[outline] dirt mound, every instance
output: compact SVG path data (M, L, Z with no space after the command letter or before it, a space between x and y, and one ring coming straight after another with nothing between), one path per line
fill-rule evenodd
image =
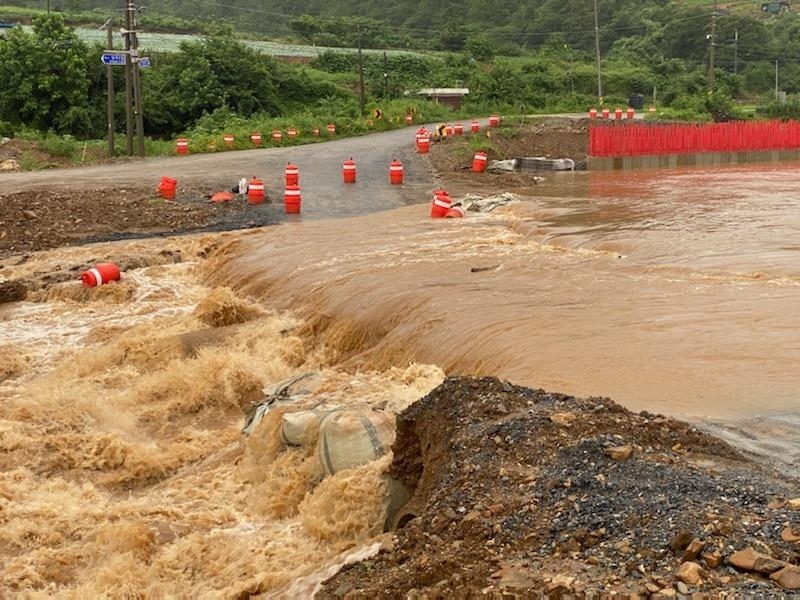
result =
M589 139L589 119L541 118L531 122L527 121L517 124L507 123L502 130L485 129L479 133L471 136L457 136L441 139L432 144L429 154L430 163L452 189L488 190L523 188L537 185L538 177L546 173L523 172L507 173L472 173L471 168L473 155L478 150L486 151L489 161L528 157L542 157L548 159L570 158L579 167L584 165L588 155Z
M634 414L604 398L583 399L515 386L493 379L451 378L399 416L391 474L411 491L411 499L395 518L397 533L376 557L345 569L326 583L318 598L404 597L408 598L529 597L594 597L608 593L648 595L729 592L746 595L780 593L780 588L765 576L784 568L791 575L799 557L797 544L785 541L788 522L797 528L800 514L786 503L796 486L776 479L723 442L671 418L645 413ZM739 571L734 553L752 546L775 563L766 574Z

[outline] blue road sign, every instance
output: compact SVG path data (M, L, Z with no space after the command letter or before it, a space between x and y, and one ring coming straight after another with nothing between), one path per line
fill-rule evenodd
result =
M126 63L126 55L123 53L111 53L107 52L102 54L102 60L103 64L107 65L118 66L124 66Z
M147 68L151 66L150 58L148 57L141 57L138 59L138 63L141 68Z

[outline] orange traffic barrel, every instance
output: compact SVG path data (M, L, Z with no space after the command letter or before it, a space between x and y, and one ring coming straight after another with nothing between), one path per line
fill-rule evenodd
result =
M344 183L355 183L356 179L356 167L355 163L351 157L343 163L343 171L342 169Z
M286 214L296 214L300 213L301 203L302 200L299 186L295 184L287 184L285 189L284 204Z
M313 128L312 131L312 136L315 137L319 137L320 133L320 132L319 128Z
M471 131L472 133L476 133L480 131L480 125L479 121L475 120L472 120L471 125Z
M115 263L98 263L95 267L88 270L81 275L81 282L86 287L93 287L105 284L111 281L120 280L120 269Z
M336 132L336 127L334 123L329 123L327 126L326 130L329 135L334 135Z
M395 159L390 164L389 170L390 180L391 185L402 185L404 176L404 168L403 163Z
M430 148L430 138L427 133L418 139L418 152L422 154L428 153Z
M249 183L247 192L248 200L248 204L255 205L263 203L265 199L265 190L263 180L253 177Z
M164 199L171 200L175 198L177 185L177 180L166 176L162 178L158 188L160 194Z
M232 134L224 133L223 136L223 140L227 147L232 147L234 141L234 137Z
M489 119L489 126L493 128L498 126L500 120L497 114L492 114Z
M444 190L440 189L435 191L431 207L431 217L436 218L441 218L445 216L450 209L452 204L452 201L448 193Z
M176 142L176 152L181 155L184 155L188 153L188 140L185 138L178 138Z
M428 133L426 129L423 127L419 129L418 129L415 135L415 142L417 150L419 151L420 140L425 137L428 137Z
M634 117L635 113L635 109L629 106L626 110L626 118L631 121Z
M478 173L482 173L485 171L487 162L487 156L486 152L481 151L477 151L474 155L472 165L472 171Z
M406 114L404 120L405 118L405 124L409 126L413 124L413 115L411 114Z
M616 107L618 108L615 108L615 120L621 120L623 111L622 110L620 107Z
M465 212L462 206L458 205L454 205L443 215L447 218L460 218L465 216Z
M458 136L463 134L463 125L460 123L456 123L453 128L454 134Z
M606 108L602 108L602 110L601 114L603 119L608 119L609 117L609 110L606 106Z
M273 130L271 135L272 139L276 144L280 144L282 140L282 132L279 130Z
M596 108L594 107L592 107L589 111L589 118L592 119L596 119L597 117L598 112Z
M288 128L287 130L287 134L289 138L296 138L298 134L297 129L295 128Z
M285 182L287 186L292 185L299 185L299 168L295 165L291 163L288 163L285 169Z
M259 132L253 132L250 137L251 141L254 145L261 145L262 141L262 134Z

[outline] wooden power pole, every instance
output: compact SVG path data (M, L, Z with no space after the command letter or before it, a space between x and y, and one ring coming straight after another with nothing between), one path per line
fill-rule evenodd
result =
M132 29L130 8L130 3L126 4L123 30L124 48L126 53L125 68L125 83L126 127L126 147L128 156L132 156L134 152L133 96L133 65L132 58L130 54L131 48L131 41L130 36L127 32Z
M113 75L113 65L109 64L106 69L107 75L107 131L108 155L112 158L115 154L115 102L115 93ZM113 25L112 18L109 18L103 27L107 30L107 50L113 51Z

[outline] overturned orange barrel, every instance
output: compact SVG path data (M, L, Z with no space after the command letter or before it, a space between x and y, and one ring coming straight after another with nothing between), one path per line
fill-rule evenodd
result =
M286 184L284 199L285 213L288 214L296 214L300 213L301 203L302 202L301 193L298 185L294 184Z
M265 199L265 189L263 180L253 177L250 181L248 185L247 195L249 204L254 205L263 203Z
M180 155L184 155L188 154L188 140L185 138L178 138L176 141L176 152Z
M482 173L485 171L487 162L487 153L482 151L477 151L474 155L472 165L472 171L478 173Z
M434 196L431 207L431 218L443 218L451 208L452 201L449 195L445 190L439 189L434 192Z
M343 162L343 167L342 171L344 183L355 183L356 179L356 165L352 157Z
M389 170L390 180L391 185L402 185L404 177L404 168L403 163L395 159L390 164Z
M169 177L163 176L157 189L162 197L163 199L171 200L175 198L177 185L177 180Z
M111 281L115 281L120 279L120 268L114 263L108 263L99 263L94 267L84 272L81 276L81 282L86 287L93 287L105 284Z
M299 170L298 166L291 163L288 163L285 169L285 182L287 186L292 185L299 185Z

